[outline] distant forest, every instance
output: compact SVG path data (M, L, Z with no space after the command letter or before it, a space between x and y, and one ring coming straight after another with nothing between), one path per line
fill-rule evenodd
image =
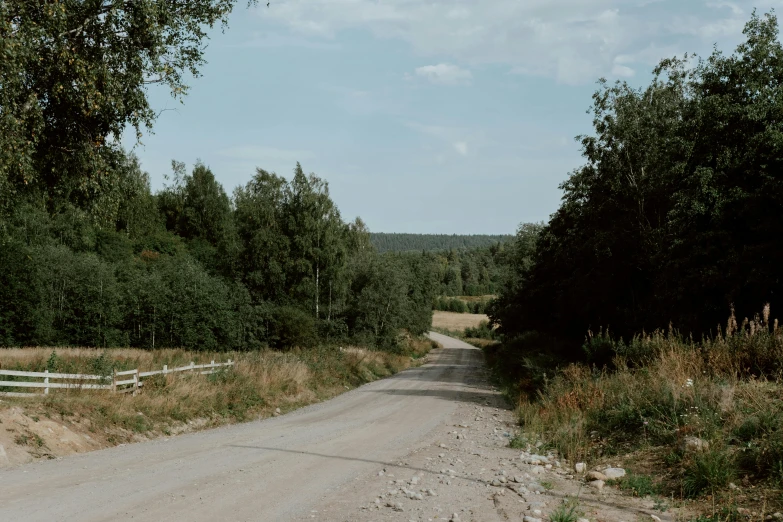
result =
M370 240L379 253L391 251L401 252L410 251L442 251L456 249L465 249L482 248L514 240L514 235L467 235L388 233L370 233Z

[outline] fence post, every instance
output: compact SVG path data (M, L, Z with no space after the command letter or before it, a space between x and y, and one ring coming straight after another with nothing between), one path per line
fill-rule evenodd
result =
M117 387L116 383L117 379L117 374L116 376L117 370L115 369L117 368L113 369L112 378L112 391L115 392L117 391Z
M163 367L163 373L165 376L168 372L167 364L164 364Z
M138 367L135 371L134 376L134 388L133 395L137 394L139 390L140 379L139 375L139 371Z
M49 385L49 379L48 375L43 379L46 386L45 385L44 394L49 394L49 388L48 383ZM48 374L50 370L46 369L43 373Z
M190 363L191 369L190 367L191 371L194 371L194 368L192 368L196 365L195 364L192 360Z

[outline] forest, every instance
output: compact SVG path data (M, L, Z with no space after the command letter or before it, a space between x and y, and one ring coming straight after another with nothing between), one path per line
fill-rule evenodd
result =
M581 346L589 330L610 329L612 334L624 339L671 325L696 339L718 333L733 309L738 317L753 317L767 302L774 308L782 306L783 284L780 273L783 257L780 232L783 228L783 146L781 77L783 73L783 49L778 39L777 19L772 15L754 16L745 27L745 41L730 55L716 49L708 58L691 61L692 57L664 59L654 71L654 78L648 86L637 89L624 82L601 82L592 99L593 132L579 137L585 162L562 183L562 204L532 242L527 235L516 239L517 262L513 264L511 284L504 288L490 315L509 338L530 330L550 334L567 341L575 358L582 356Z
M259 168L247 183L228 193L207 165L199 163L188 173L182 163L173 162L169 185L154 194L139 161L118 144L125 128L151 132L158 114L148 100L148 85L167 87L175 99L182 100L203 63L208 28L226 24L235 1L200 0L184 3L142 3L130 9L125 2L107 1L96 4L0 2L0 194L0 345L179 347L208 350L230 350L313 345L317 343L351 341L393 348L402 330L419 335L430 327L432 303L439 290L435 264L424 255L378 255L361 220L345 221L330 196L327 182L297 165L289 179Z
M391 251L401 252L414 251L441 251L486 248L513 240L513 235L496 235L422 234L388 233L370 232L370 241L380 253Z

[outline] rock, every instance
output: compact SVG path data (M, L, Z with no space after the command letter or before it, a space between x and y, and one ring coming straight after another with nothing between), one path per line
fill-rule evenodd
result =
M532 514L538 517L539 517L543 514L542 510L538 509L534 509L536 510L532 510Z
M608 477L602 473L597 471L591 471L587 473L586 478L589 480L605 481Z
M435 496L437 495L436 492L432 489L427 489L426 492L428 496Z
M654 522L662 522L661 518L653 514L650 515Z
M524 477L520 476L514 476L513 481L517 483L523 483L524 481Z
M539 455L533 455L527 456L526 463L533 465L543 465L549 463L549 458L545 456Z
M590 522L590 520L586 518L578 518L576 522Z
M692 436L686 436L680 443L679 447L680 451L685 452L701 452L705 451L709 449L709 443L706 441L700 438Z
M415 485L418 484L419 480L419 477L417 476L415 476L411 478L410 483L411 485Z
M455 514L454 512L449 520L451 522L457 522L459 519L459 514L455 512Z
M783 520L783 513L779 512L777 512L772 515L773 519L778 520Z
M547 490L541 484L533 482L527 485L527 489L534 492L541 493L545 492Z
M276 408L275 411L276 414L281 414L281 412L280 408Z
M492 486L498 487L502 486L502 484L498 478L495 478L491 483Z
M621 468L608 468L602 472L609 479L618 479L623 477L626 475L626 471Z
M574 468L576 473L584 473L586 469L586 464L584 463L577 463Z
M541 522L543 521L539 518L537 518L530 516L526 516L523 518L523 522Z
M740 489L732 482L731 481L728 485L729 489L734 490Z
M386 506L391 508L395 511L400 511L398 512L404 511L404 509L401 503L397 502L388 502L387 501Z
M541 466L533 466L531 469L531 473L537 474L541 474L545 472L545 468Z
M602 480L594 480L590 482L589 481L588 485L600 491L602 490L605 484L606 483Z

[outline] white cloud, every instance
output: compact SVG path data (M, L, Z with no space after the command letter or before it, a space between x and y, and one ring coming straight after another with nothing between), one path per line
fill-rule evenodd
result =
M590 83L600 76L608 74L625 75L636 69L631 62L618 67L617 56L635 56L646 49L668 51L671 46L677 54L695 51L708 52L714 40L739 32L754 4L751 0L703 0L699 1L667 0L486 0L479 3L473 0L287 0L267 9L257 9L258 16L283 24L295 32L310 36L332 38L342 30L357 28L368 30L377 37L406 41L417 54L471 66L486 64L507 66L516 73L553 77L562 83ZM760 11L775 2L771 0L754 0ZM672 54L654 56L653 62Z
M459 141L459 142L452 143L454 148L460 155L464 156L467 156L468 150L467 146L468 147L467 143L463 141Z
M438 84L453 85L470 82L472 79L472 74L470 71L451 64L442 63L435 65L430 65L419 67L415 69L415 75L426 79L432 83Z

